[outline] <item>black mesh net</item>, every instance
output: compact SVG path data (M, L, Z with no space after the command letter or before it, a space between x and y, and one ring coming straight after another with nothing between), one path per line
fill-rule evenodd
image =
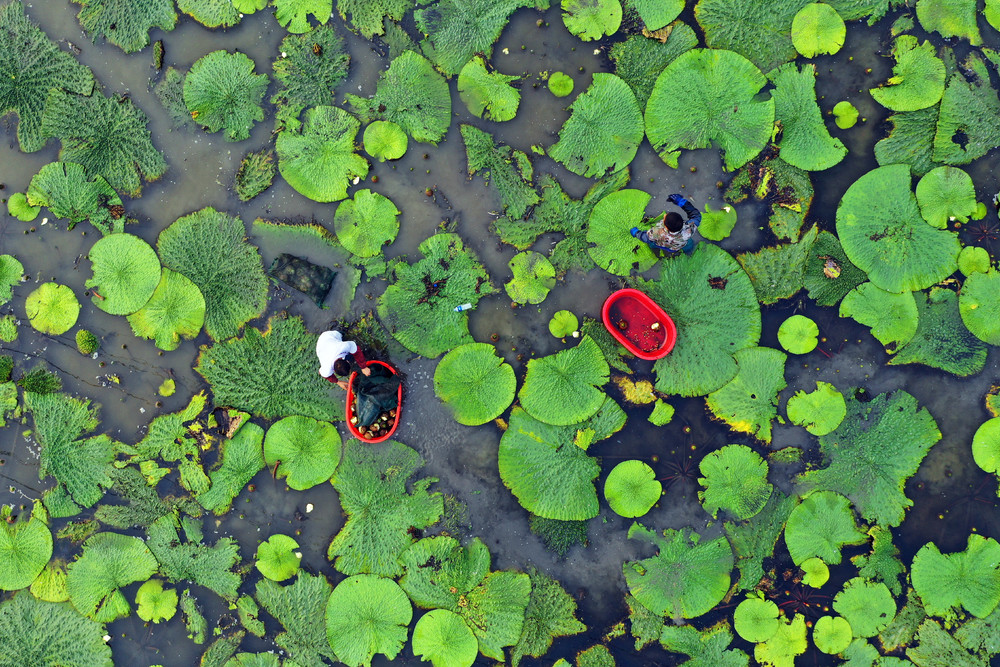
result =
M310 297L318 306L322 307L324 301L332 286L333 281L338 273L326 267L314 264L302 258L285 253L282 253L275 258L268 271L269 275Z

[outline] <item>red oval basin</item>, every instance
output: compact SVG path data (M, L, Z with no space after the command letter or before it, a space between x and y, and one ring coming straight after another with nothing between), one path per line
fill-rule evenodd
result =
M602 311L602 318L605 326L615 339L633 354L641 359L648 360L655 360L663 357L670 353L676 341L677 333L673 320L645 293L637 289L627 288L612 293L605 302Z
M379 443L391 437L399 425L401 417L401 412L403 388L401 382L398 388L396 414L391 428L384 434L374 439L362 436L360 432L357 428L351 421L354 416L353 406L354 402L354 382L357 376L357 372L353 372L349 377L345 411L347 426L352 435L356 438L367 443ZM368 364L378 364L390 370L393 374L397 373L396 369L389 364L378 360L369 360Z

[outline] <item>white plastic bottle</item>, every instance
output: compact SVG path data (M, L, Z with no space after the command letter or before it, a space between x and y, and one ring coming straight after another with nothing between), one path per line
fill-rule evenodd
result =
M463 311L472 309L473 307L471 303L466 303L455 307L454 310L456 312L461 312Z

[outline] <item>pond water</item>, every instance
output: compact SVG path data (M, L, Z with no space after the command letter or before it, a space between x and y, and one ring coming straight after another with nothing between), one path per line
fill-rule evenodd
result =
M625 282L600 270L568 274L541 305L513 308L502 288L514 249L500 244L489 228L499 204L480 177L469 179L458 124L469 121L494 133L496 138L532 156L536 175L552 172L570 195L580 198L593 181L572 174L548 157L531 155L531 145L551 146L568 116L568 100L553 97L539 75L556 69L573 74L578 92L589 86L593 73L611 71L606 42L584 43L565 31L558 7L546 11L518 10L496 45L492 62L502 73L524 75L520 115L503 125L478 120L468 112L451 81L454 117L447 138L437 146L413 143L403 160L372 164L366 186L390 198L401 212L399 235L385 255L418 257L417 245L444 224L476 252L500 290L469 313L471 334L480 342L498 336L496 346L522 379L526 361L568 347L547 332L548 319L559 309L598 319L604 298ZM604 504L589 526L589 546L574 546L564 559L554 555L529 528L528 516L498 477L497 450L502 431L495 425L461 427L432 391L436 363L391 345L392 359L406 375L406 409L396 439L418 450L427 464L417 475L438 477L436 488L468 506L463 536L481 538L492 552L494 569L535 567L558 580L577 599L586 634L557 640L546 657L522 664L549 664L598 642L627 613L622 562L653 554L651 548L625 537L631 521L617 516ZM905 488L914 505L893 537L905 564L929 540L945 552L963 549L970 530L1000 539L995 479L972 464L969 447L974 431L987 417L982 399L1000 375L997 350L991 349L984 371L965 379L921 366L885 366L888 356L866 328L812 303L803 294L765 309L761 345L777 347L777 326L793 312L815 319L825 341L812 353L788 358L779 412L793 393L825 380L843 391L860 386L872 395L904 388L932 413L943 436ZM16 254L30 277L0 313L13 313L22 321L17 342L0 345L25 370L42 360L59 373L65 391L101 403L102 430L127 443L137 442L154 415L180 410L206 384L192 369L206 334L165 355L133 335L126 320L97 310L85 297L78 325L99 333L103 343L95 359L78 354L71 334L41 337L27 325L23 302L35 283L57 280L82 295L91 272L86 254L99 234L85 223L71 231L52 217L25 224L6 214L0 214L0 252ZM296 193L279 176L262 196L243 204L232 191L232 178L244 154L271 144L271 120L256 124L249 139L234 144L195 128L175 128L149 86L157 78L150 47L129 56L102 40L91 44L76 19L77 6L61 0L29 2L28 16L93 70L107 94L125 94L148 115L155 145L163 152L170 170L125 207L140 222L127 229L151 243L176 218L207 206L251 220L315 221L331 229L336 204L317 204ZM670 398L677 413L668 427L653 427L646 419L649 407L629 408L626 428L588 451L603 462L597 489L618 460L645 459L665 481L663 498L641 522L657 529L692 527L709 537L719 533L698 502L695 464L702 456L732 442L768 448L710 418L702 398ZM838 55L817 57L819 106L826 112L840 99L851 99L866 120L850 131L831 130L851 149L843 163L812 177L816 193L809 220L832 231L836 207L848 185L875 166L872 145L885 135L886 112L866 91L891 75L889 17L873 28L849 22L845 47ZM207 538L228 535L238 539L244 561L251 561L259 542L272 533L299 531L303 566L336 582L342 578L326 559L326 547L344 522L335 490L325 483L304 492L291 491L265 469L241 492L228 516L205 519ZM187 70L198 58L216 49L238 50L254 59L258 73L268 73L285 32L265 10L226 30L208 30L182 14L175 31L150 35L165 42L165 64ZM670 192L681 192L699 206L722 204L719 182L729 183L717 150L682 151L678 170L666 167L645 141L631 165L630 186L651 193L647 214L661 211ZM149 629L135 615L108 626L116 665L194 665L203 648L189 641L179 617ZM0 503L20 505L38 498L52 480L38 480L38 446L24 432L30 424L13 423L0 432ZM273 284L266 316L283 311L302 317L311 332L323 331L332 321L356 319L371 311L386 282L363 283L348 312L320 309L301 294ZM0 147L0 177L5 193L24 192L33 174L57 157L58 142L30 155L17 150L15 117L6 117ZM334 17L351 53L350 76L337 91L338 105L346 92L369 96L388 61L383 49L350 32ZM738 205L739 222L733 234L719 245L734 254L773 243L764 205L749 201ZM636 653L628 636L609 641L619 665L672 665L686 659L653 647ZM1000 187L993 169L995 152L968 166L980 201L989 202ZM794 445L815 452L817 440L796 426L775 423L771 450ZM787 492L804 464L773 465L770 481ZM211 624L231 612L216 595L198 595ZM270 650L280 626L268 617L266 639L247 638L244 651ZM160 399L155 389L169 376L178 382L176 395ZM653 379L651 362L633 361L634 379ZM58 540L55 557L72 558L77 548ZM321 262L322 251L302 245L292 251ZM408 645L393 664L418 664ZM160 487L161 494L184 491L168 478ZM806 659L829 665L831 659L811 649ZM277 251L261 245L266 267ZM551 234L540 239L537 249L555 241ZM690 7L680 18L695 25Z

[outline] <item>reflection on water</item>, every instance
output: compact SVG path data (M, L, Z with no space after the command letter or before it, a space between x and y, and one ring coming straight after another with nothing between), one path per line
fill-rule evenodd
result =
M549 25L539 28L537 11L519 10L496 46L493 62L502 73L523 75L521 115L503 126L472 119L453 87L453 128L437 148L417 143L397 163L372 163L368 187L385 195L402 211L400 236L385 254L416 256L416 246L443 224L452 227L478 254L499 287L506 279L513 248L502 247L488 230L498 206L478 176L470 184L458 123L475 121L504 142L533 156L536 173L553 172L571 196L580 198L591 183L530 150L532 145L550 146L569 112L540 82L539 73L558 70L574 74L577 91L585 90L594 72L610 70L604 45L584 44L564 31L557 7L542 15ZM894 536L906 563L926 540L936 540L944 552L962 548L969 530L1000 538L995 479L972 466L968 448L973 431L987 417L981 399L998 376L997 353L992 351L984 372L964 380L921 367L885 367L887 356L866 330L802 297L765 309L762 345L777 347L776 328L788 315L798 311L816 320L825 339L814 353L789 359L779 412L793 392L826 380L844 391L863 386L872 394L904 388L929 409L944 434L906 490L916 504ZM428 462L422 474L440 478L437 488L467 504L468 536L479 536L491 549L494 569L536 567L559 580L579 602L579 617L591 628L584 636L557 641L543 665L599 641L610 625L624 616L622 561L651 553L624 537L630 523L605 509L590 525L588 548L574 547L564 560L557 559L528 528L528 517L500 481L497 470L498 427L461 427L432 393L435 363L400 352L394 359L407 376L408 399L397 438L421 452ZM34 3L28 13L55 40L74 43L109 94L125 93L149 115L154 141L171 166L164 179L146 186L142 198L125 203L139 223L128 230L154 244L160 231L180 216L208 205L238 215L248 224L255 218L318 222L330 229L336 204L316 204L297 194L279 178L262 196L244 205L232 193L231 180L244 153L270 144L272 128L268 122L256 124L249 140L234 145L194 129L175 130L148 86L155 77L150 48L128 57L107 43L90 44L75 19L76 5L50 1ZM43 360L60 372L66 390L101 402L102 428L122 442L136 443L152 416L180 409L204 383L191 369L204 336L164 355L132 335L125 318L109 316L85 303L78 325L103 334L97 358L80 357L70 335L41 339L22 321L18 342L2 346L25 369ZM630 409L627 428L589 451L604 460L598 484L619 459L647 460L664 482L664 500L642 520L648 527L705 527L706 517L697 499L698 460L728 443L756 444L709 419L702 399L670 399L677 413L667 428L648 424L648 406ZM816 58L822 109L849 98L867 120L851 131L832 130L852 150L842 164L814 177L816 196L809 220L831 230L837 203L849 183L874 166L871 147L882 135L885 112L863 91L888 77L893 60L886 58L889 20L876 29L850 24L846 47L838 56ZM294 493L264 469L234 501L234 510L219 521L206 519L206 539L229 534L238 539L243 557L250 561L260 540L277 531L298 535L305 568L339 580L325 556L329 539L344 524L336 494L329 485ZM596 270L587 275L571 275L539 306L512 308L502 290L469 313L471 331L478 341L497 335L497 348L523 377L525 361L565 347L547 333L547 320L560 308L599 319L602 300L623 281ZM84 224L67 233L64 223L37 219L32 230L4 213L0 227L0 248L21 258L31 281L14 292L13 312L23 318L25 297L36 283L57 279L82 296L91 269L85 255L97 235ZM173 33L151 35L166 42L166 63L183 69L215 49L240 49L266 74L284 33L267 10L228 30L209 31L182 15ZM651 192L650 215L663 206L666 193L679 191L700 204L720 201L719 181L728 181L716 150L684 151L677 170L668 169L645 143L632 164L630 185ZM187 641L179 617L150 631L134 616L109 626L117 663L123 665L192 665L202 649ZM37 447L17 423L0 432L1 502L21 503L38 497L49 482L37 480ZM378 281L361 287L351 313L322 311L301 295L273 286L271 308L302 316L311 332L370 310L384 283ZM13 120L8 117L0 157L0 179L8 193L22 191L41 166L56 159L57 142L30 156L17 151ZM388 60L364 40L343 30L352 58L350 76L338 91L369 95ZM722 246L735 254L767 243L765 206L750 201L738 207L740 224ZM653 648L637 654L628 638L610 643L621 665L672 664L680 660ZM815 440L798 427L775 425L772 449L793 445L816 450ZM970 166L982 202L998 190L997 178L986 158ZM802 463L773 466L772 482L789 492ZM234 614L215 595L198 595L210 621ZM167 376L177 379L177 395L160 399L155 390ZM272 650L272 641L247 637L244 650ZM634 362L637 378L651 378L652 362ZM417 664L408 646L396 664ZM300 246L292 251L315 259L316 250ZM180 491L163 481L160 494ZM263 247L265 262L277 251ZM268 620L269 637L279 629ZM543 236L538 248L554 240Z

